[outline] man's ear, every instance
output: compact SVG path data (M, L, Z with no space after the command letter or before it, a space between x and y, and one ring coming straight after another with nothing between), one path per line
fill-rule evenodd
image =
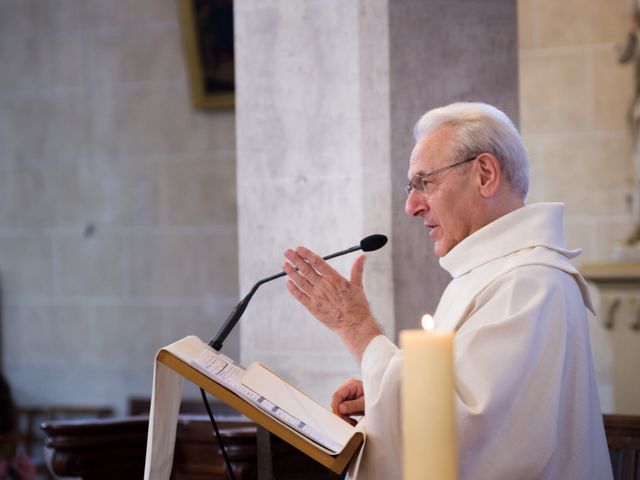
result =
M493 154L487 153L481 153L476 160L476 166L478 174L477 179L479 190L482 196L486 198L491 198L497 193L501 182L501 167L499 162Z

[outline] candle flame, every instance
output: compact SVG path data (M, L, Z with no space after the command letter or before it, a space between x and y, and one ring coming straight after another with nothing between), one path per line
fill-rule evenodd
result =
M425 314L422 318L421 323L422 323L422 327L426 330L433 330L435 326L433 317L429 314Z

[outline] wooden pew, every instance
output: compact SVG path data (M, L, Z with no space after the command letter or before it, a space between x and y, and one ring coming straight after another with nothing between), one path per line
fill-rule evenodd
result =
M46 422L42 427L46 435L45 448L52 451L49 467L55 475L80 477L84 480L139 479L143 477L148 425L148 417L130 417L115 419L55 422ZM217 441L213 438L210 425L205 418L197 416L181 416L178 424L172 478L176 480L226 479L222 457L219 453ZM237 479L256 478L256 426L252 423L240 419L219 421L219 427Z
M604 415L604 424L613 470L615 480L635 480L640 478L640 417L636 416L616 415Z
M48 422L42 426L46 436L45 447L50 454L49 466L54 475L80 477L84 480L131 479L139 480L143 477L148 423L147 416L113 419L102 419ZM262 430L259 448L257 427L254 423L242 417L219 419L218 424L237 480L253 479L268 480L275 478L279 480L335 480L341 478L280 440ZM196 415L181 415L178 422L172 480L227 480L222 456L207 417Z
M148 420L146 416L124 418L46 422L42 427L46 435L44 447L51 450L50 469L59 476L81 477L85 480L130 479L140 480L143 476ZM218 422L237 479L326 480L340 478L265 431L258 431L254 423L241 417L228 418ZM199 415L181 415L178 423L172 480L226 480L223 462L208 419ZM617 415L604 415L604 422L615 480L628 480L640 478L640 417Z

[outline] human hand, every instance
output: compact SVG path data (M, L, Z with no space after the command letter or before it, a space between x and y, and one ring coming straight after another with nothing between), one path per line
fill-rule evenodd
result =
M331 407L334 413L353 425L357 423L351 416L354 415L364 415L365 409L365 404L363 384L361 380L355 379L350 379L338 388L333 395Z
M298 247L295 251L290 249L285 252L285 257L290 261L284 263L282 267L289 277L287 287L291 294L313 315L331 330L338 334L359 362L370 340L382 332L373 318L363 287L363 274L366 258L363 254L355 260L352 267L350 281L343 277L318 255L304 247Z

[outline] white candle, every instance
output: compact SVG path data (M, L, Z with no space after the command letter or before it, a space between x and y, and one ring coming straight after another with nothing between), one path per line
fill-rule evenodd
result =
M404 480L446 480L457 479L458 472L454 402L453 349L453 334L449 332L439 332L423 329L400 331L400 344L404 354L402 386L403 450ZM432 318L423 318L423 325L431 320L431 328L433 328Z

